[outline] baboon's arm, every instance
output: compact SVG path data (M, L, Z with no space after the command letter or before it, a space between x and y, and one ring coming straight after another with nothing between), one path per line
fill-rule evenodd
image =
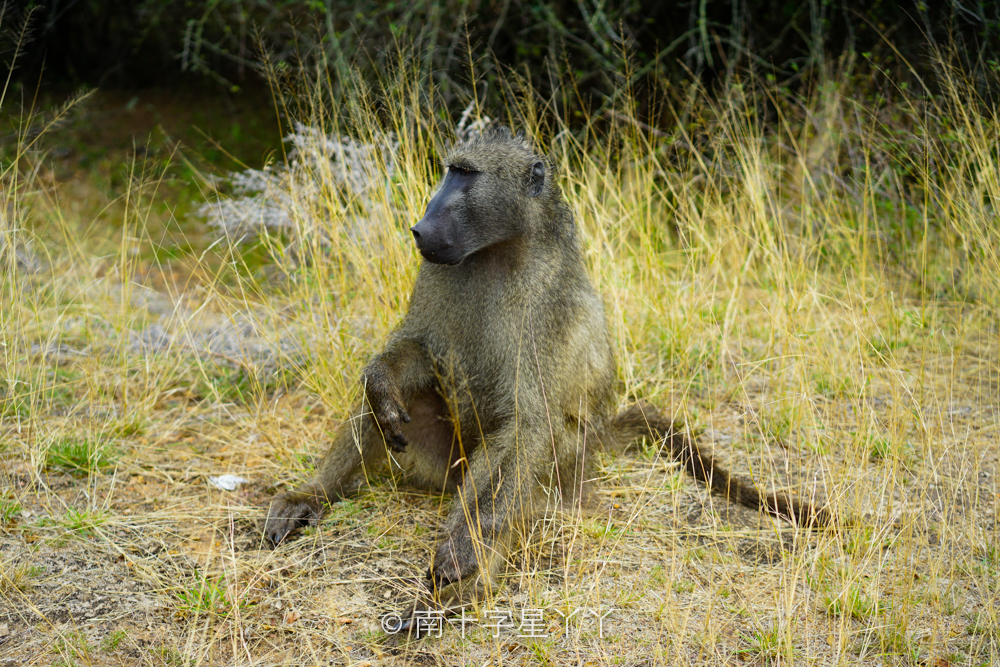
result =
M421 343L415 339L402 336L397 333L390 340L385 349L370 360L362 374L365 399L387 443L396 453L405 450L407 442L402 432L402 423L410 423L410 417L405 408L419 391L427 388L435 379L430 355Z

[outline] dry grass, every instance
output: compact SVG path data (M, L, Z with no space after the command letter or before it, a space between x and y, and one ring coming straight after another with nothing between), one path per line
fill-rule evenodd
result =
M386 475L356 499L334 505L320 527L274 550L262 546L256 523L274 490L303 480L358 393L357 373L403 313L418 261L405 229L420 215L436 177L435 156L449 136L428 90L399 70L380 82L389 106L371 104L360 82L354 104L328 114L320 81L293 114L332 135L378 144L390 129L399 143L392 170L367 175L380 186L351 191L330 160L300 160L298 177L277 181L294 206L287 225L263 234L254 249L224 242L177 259L158 254L159 233L171 220L158 195L163 166L126 164L129 185L107 214L82 219L26 136L2 164L0 222L0 663L5 664L879 664L986 665L1000 662L1000 521L997 305L1000 301L998 120L956 75L942 97L856 95L864 78L847 68L795 99L755 80L677 107L678 128L668 136L643 130L624 103L619 114L574 133L554 122L550 102L513 89L482 106L530 132L554 158L583 236L592 276L605 298L628 400L639 395L674 412L746 477L813 496L850 521L841 529L810 533L729 505L648 452L600 459L600 494L583 515L546 515L510 570L504 586L467 627L409 644L383 635L380 616L404 606L431 553L448 500L408 491ZM510 611L515 625L534 609L543 613L537 638L497 624L493 611ZM234 492L216 490L207 478L226 472L251 480Z

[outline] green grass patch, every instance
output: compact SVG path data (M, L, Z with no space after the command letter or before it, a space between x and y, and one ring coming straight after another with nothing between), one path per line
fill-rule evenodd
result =
M86 665L93 664L93 653L95 647L91 646L86 635L79 631L70 631L61 635L54 644L53 650L59 654L60 658L51 664L56 665L63 665L70 667L80 664Z
M846 617L858 620L864 620L878 615L881 608L879 602L865 593L863 589L856 584L852 584L838 595L826 594L823 599L823 605L827 614L839 617Z
M300 381L298 372L291 369L278 369L265 372L241 368L230 371L221 368L217 371L208 373L199 377L194 386L194 394L209 401L252 406L280 392L287 392L292 388L297 387Z
M755 628L749 633L740 635L745 647L738 650L737 655L744 659L756 660L763 665L772 666L793 664L793 659L796 651L787 636L777 624L767 628Z
M34 579L41 573L42 569L27 562L17 562L9 560L7 556L0 554L0 595L9 599L17 593L26 591L34 585Z
M99 527L105 524L111 519L112 515L106 511L94 510L77 510L70 507L59 523L69 532L79 536L88 537L94 535Z
M121 629L116 629L104 637L101 644L102 649L107 652L111 652L117 650L128 637L127 633Z
M186 587L174 592L178 602L177 608L180 613L196 616L203 616L224 617L232 613L237 607L244 608L248 606L239 601L234 601L228 593L224 580L215 578L209 578L200 573L196 573Z
M45 468L62 470L81 475L95 474L111 467L115 464L116 451L109 440L92 436L69 436L50 445L45 458Z
M21 503L12 495L12 491L7 490L0 495L0 526L5 526L15 521L21 512Z

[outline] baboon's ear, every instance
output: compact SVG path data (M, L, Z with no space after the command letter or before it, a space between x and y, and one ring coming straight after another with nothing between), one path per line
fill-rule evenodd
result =
M543 162L537 161L532 165L529 180L528 194L532 197L538 196L541 192L543 188L545 179L545 170Z

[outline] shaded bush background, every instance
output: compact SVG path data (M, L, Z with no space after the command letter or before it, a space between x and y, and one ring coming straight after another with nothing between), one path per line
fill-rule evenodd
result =
M272 62L291 69L330 66L336 79L349 79L353 65L363 78L392 62L398 44L413 45L421 72L433 79L446 104L462 107L473 95L471 80L489 88L509 69L526 78L536 92L552 92L561 77L572 77L580 94L563 102L599 112L627 77L639 99L654 80L687 81L693 75L709 85L752 64L783 85L795 86L829 58L847 52L872 57L880 66L916 83L933 80L933 48L946 43L963 61L963 69L977 74L997 69L1000 50L1000 2L905 2L842 0L767 0L762 2L693 0L679 3L644 1L418 0L398 2L315 0L92 0L53 0L17 9L17 2L4 4L3 58L10 63L22 20L31 17L15 77L23 83L41 80L106 87L135 87L166 83L194 75L233 91L259 81L260 44L269 51ZM977 82L984 93L990 88L984 75Z

